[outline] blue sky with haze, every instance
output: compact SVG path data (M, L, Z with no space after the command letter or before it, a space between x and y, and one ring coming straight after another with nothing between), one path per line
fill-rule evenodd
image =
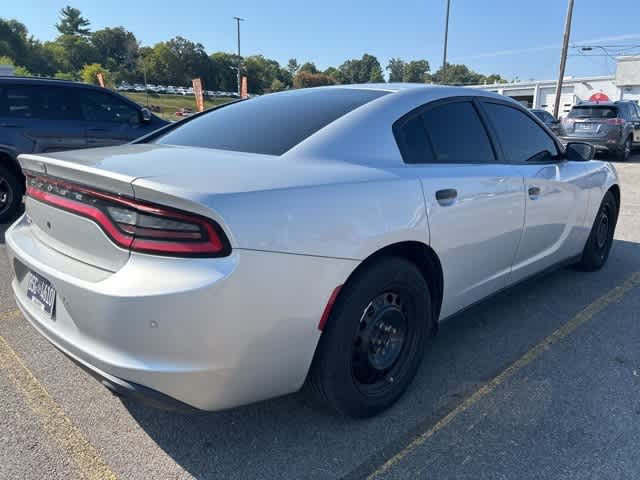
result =
M218 2L209 0L172 1L134 0L76 0L72 2L53 0L4 0L0 17L20 19L35 37L49 41L58 34L54 27L58 11L68 3L81 10L92 23L92 29L121 25L133 32L145 46L179 35L202 43L208 51L236 51L235 15L247 18L242 27L242 55L261 54L284 63L291 57L296 57L300 63L313 60L320 69L341 64L345 59L359 57L366 52L377 56L384 68L391 57L399 57L406 60L426 58L435 71L441 63L445 0L397 0L393 2L372 0L323 0L311 2L296 0ZM498 73L509 79L550 79L557 75L560 47L567 1L563 0L451 0L449 59L453 63L465 63L482 74ZM571 43L624 46L627 53L640 53L640 0L576 0ZM578 49L572 49L567 68L567 76L606 75L614 72L615 63L605 56L582 57Z

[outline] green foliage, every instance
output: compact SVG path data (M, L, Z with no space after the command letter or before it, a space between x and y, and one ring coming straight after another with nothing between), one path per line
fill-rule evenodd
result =
M80 77L83 82L91 84L99 84L97 76L98 73L102 73L104 77L106 83L110 80L110 76L108 71L101 65L97 63L91 63L93 64L88 64L83 67L80 72Z
M433 83L445 83L449 85L470 85L488 83L503 83L507 82L499 74L493 74L489 76L484 75L469 69L466 65L460 64L451 64L447 63L446 75L443 82L443 76L442 67L429 78Z
M400 82L404 81L405 63L402 59L398 58L391 58L386 68L389 73L389 82Z
M314 74L320 73L319 72L314 62L307 62L300 66L298 70L300 72L305 72L309 73Z
M250 93L261 94L270 89L273 81L279 77L280 73L280 67L277 61L268 59L261 55L254 55L256 56L245 57L244 66L247 77L248 85L248 90Z
M307 71L301 70L294 79L294 88L305 88L329 85L335 84L335 81L330 77L322 73L311 73Z
M273 80L273 81L270 88L271 92L277 92L285 90L286 88L285 84L277 78Z
M339 68L343 76L345 83L350 83L354 84L367 83L383 82L384 80L382 73L382 69L379 62L376 57L365 53L361 59L354 59L344 62Z
M0 56L0 65L14 65L14 61L9 56L3 55L4 56Z
M290 58L286 67L286 68L292 78L297 74L300 68L296 58Z
M25 77L32 76L31 72L24 67L20 66L16 66L14 72L16 76Z
M61 80L68 80L73 81L78 80L78 76L75 73L71 72L57 72L54 74L54 78Z
M139 53L138 43L134 34L121 27L105 28L94 32L91 36L91 43L95 49L97 56L101 63L111 70L116 70L123 69L127 71L131 71L135 70L137 58Z
M81 11L70 6L67 6L59 11L59 22L55 25L57 30L63 35L73 35L88 36L90 33L90 29L86 27L90 26L90 22L81 15Z
M211 65L213 80L211 87L207 87L215 90L228 91L237 91L237 74L238 56L233 54L222 52L216 52L209 57Z
M335 83L340 84L344 83L344 77L341 71L338 69L334 67L328 67L323 73L333 79Z
M418 60L414 61L410 61L404 65L402 82L419 83L424 83L427 79L427 75L430 69L429 62L425 60Z

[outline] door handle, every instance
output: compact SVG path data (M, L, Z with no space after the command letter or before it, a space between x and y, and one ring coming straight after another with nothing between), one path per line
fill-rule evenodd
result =
M536 186L530 186L528 189L528 193L530 198L533 199L537 199L541 192L541 191L540 187Z
M444 206L451 205L456 200L457 196L457 189L442 189L435 192L436 199L438 203Z
M20 128L24 127L22 125L6 123L0 123L0 127L9 128Z
M87 131L92 132L104 132L108 130L104 128L93 127L95 128L87 128Z

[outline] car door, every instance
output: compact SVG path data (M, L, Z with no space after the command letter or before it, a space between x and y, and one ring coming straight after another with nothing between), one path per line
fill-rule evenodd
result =
M498 100L483 100L482 106L498 139L504 157L518 169L524 178L525 192L525 214L524 229L508 283L514 283L579 254L584 246L584 221L589 200L589 193L584 184L589 162L568 162L561 154L556 142L532 115L510 102L502 102Z
M421 180L429 219L430 243L440 260L443 269L444 293L441 317L446 317L500 289L505 286L522 232L524 217L524 196L522 175L515 166L506 164L495 149L473 100L469 98L456 98L428 104L397 121L394 130L405 161Z
M117 145L129 142L146 134L148 130L142 120L140 110L133 105L108 92L87 88L78 90L79 100L84 118L87 135L87 143L89 147L99 147Z
M0 111L0 124L4 130L11 133L11 141L15 143L16 153L49 152L82 148L86 147L85 133L79 108L66 87L43 84L23 84L17 83L6 85L3 89L3 107Z

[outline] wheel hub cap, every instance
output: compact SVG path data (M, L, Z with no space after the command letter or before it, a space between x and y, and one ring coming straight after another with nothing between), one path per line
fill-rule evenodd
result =
M356 379L362 383L371 384L383 379L399 358L404 346L407 332L407 318L401 298L396 293L385 293L372 300L365 310L361 319L358 331L355 338L353 350L353 371ZM386 381L393 381L391 378Z
M598 248L604 248L608 238L609 222L607 214L603 214L600 220L597 231L596 237L596 241Z

